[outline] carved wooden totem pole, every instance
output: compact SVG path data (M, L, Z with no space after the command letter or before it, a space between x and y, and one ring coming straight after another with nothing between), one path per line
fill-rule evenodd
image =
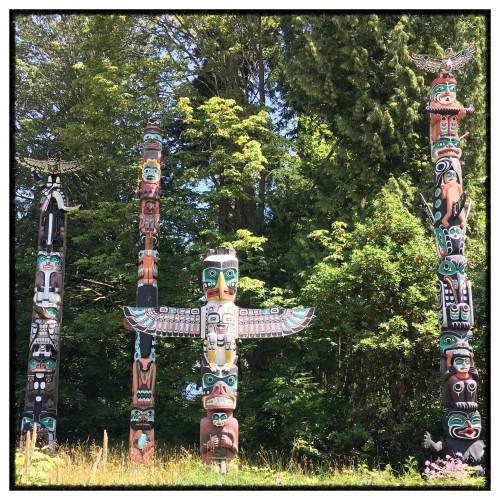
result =
M237 400L238 371L235 340L249 338L267 338L284 336L299 332L309 324L314 312L313 308L284 309L280 308L256 309L242 309L234 304L238 281L238 260L233 249L217 248L217 250L209 250L203 262L202 282L207 305L200 308L150 307L124 307L125 321L140 335L148 334L153 336L199 338L203 339L202 388L203 406L207 413L200 423L200 448L205 464L215 462L222 473L226 472L226 462L230 463L238 452L238 423L233 414Z
M141 177L139 191L140 200L138 274L136 302L138 307L156 307L158 303L158 288L157 284L158 266L160 187L161 171L162 130L154 125L147 125L144 130ZM129 450L131 461L138 465L143 464L148 465L152 462L154 454L154 397L156 370L155 342L153 338L136 330L135 338L134 359L132 369L132 407L130 421ZM125 328L130 328L126 322Z
M467 222L472 202L467 199L463 187L460 158L462 154L461 140L465 135L459 136L459 123L465 116L474 112L473 106L465 108L457 100L457 83L455 72L473 58L475 47L472 45L454 55L448 48L443 59L422 55L410 54L417 66L427 71L439 73L439 77L430 84L430 101L426 108L430 115L430 129L431 159L434 165L434 195L432 207L424 200L424 206L433 227L438 260L437 271L437 303L440 334L442 393L442 404L446 409L442 420L444 435L439 442L434 442L429 433L425 433L424 446L454 456L459 452L463 457L463 461L473 466L478 473L482 473L481 461L484 453L484 442L479 439L481 431L481 419L476 398L479 375L475 366L473 349L471 343L474 322L471 286L466 274L467 259L464 253Z
M67 197L62 189L60 176L63 171L73 171L79 168L76 163L55 160L43 161L27 158L18 158L19 163L32 169L35 178L40 179L38 171L48 172L47 181L41 193L40 219L37 250L37 259L31 330L30 335L26 393L21 428L21 447L27 432L36 424L39 444L53 449L55 443L56 429L60 351L60 334L62 319L64 273L67 229L67 211L77 210L79 206L69 207Z

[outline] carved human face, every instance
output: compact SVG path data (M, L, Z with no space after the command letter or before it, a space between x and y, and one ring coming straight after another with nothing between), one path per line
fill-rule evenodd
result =
M462 236L462 228L459 226L450 226L448 229L449 235L451 239L455 240L459 240Z
M29 358L28 366L30 373L55 373L57 363L55 357L51 357L45 358L43 353L39 356L34 356Z
M442 157L434 163L434 186L437 187L442 183L442 177L447 171L452 170L455 172L459 180L458 182L461 183L462 171L460 161L455 157Z
M461 357L454 357L453 361L453 365L458 373L468 373L470 369L470 357L465 357L459 356Z
M451 81L440 82L434 85L431 90L431 100L434 102L445 105L449 105L456 102L456 82Z
M62 260L61 258L61 254L56 252L55 253L45 252L38 252L37 261L37 270L42 271L51 271L51 272L55 271L59 272L61 269L61 264Z
M162 140L162 136L160 132L160 129L156 127L147 127L145 131L144 139L144 142L149 141L153 141L160 142L160 144Z
M154 408L139 409L135 408L131 410L131 415L130 424L131 428L135 430L146 429L150 429L154 427Z
M216 412L212 414L212 421L215 427L223 427L226 425L227 419L227 414L224 412Z
M456 408L450 408L446 413L444 417L444 423L446 432L449 437L465 440L472 440L478 438L481 432L481 418L479 413L477 410L473 411L454 409Z
M237 292L238 276L238 259L233 255L210 255L204 260L203 267L203 288L207 301L216 300L220 301L225 300L229 300L234 301Z
M450 171L445 172L443 176L443 182L446 184L455 184L458 182L457 173L452 170L448 170Z
M155 182L159 182L160 178L160 164L156 159L152 158L148 158L143 165L142 169L142 176L143 180L151 183Z

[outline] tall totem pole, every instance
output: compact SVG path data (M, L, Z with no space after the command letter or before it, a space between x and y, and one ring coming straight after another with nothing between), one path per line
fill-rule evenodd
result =
M233 416L237 398L238 372L236 350L236 339L279 337L297 333L308 325L313 316L314 308L283 309L279 308L257 309L242 309L234 304L238 281L238 261L234 249L218 248L208 252L203 262L202 280L204 293L207 304L201 308L149 307L124 307L125 322L140 335L147 335L182 338L200 338L204 340L201 372L203 405L207 415L200 421L200 449L205 464L216 463L220 472L226 472L226 462L230 463L238 452L238 422Z
M139 230L138 279L136 299L137 307L156 307L158 303L158 287L157 283L158 271L159 222L162 142L162 130L154 125L147 125L144 130L141 177L139 190L140 204ZM135 338L134 357L132 369L132 405L130 421L129 450L131 461L138 465L142 464L149 465L154 458L154 394L156 374L155 340L151 337L136 330ZM130 329L128 324L124 322L125 328Z
M481 431L481 419L476 398L479 377L471 344L474 322L471 286L466 274L467 259L464 254L467 220L472 205L463 189L461 161L462 151L461 139L467 134L459 136L459 123L465 116L474 112L473 106L463 107L457 100L457 83L455 72L473 58L475 47L471 46L453 55L452 49L447 49L444 59L423 55L410 54L418 67L427 71L439 73L439 77L432 81L430 87L430 100L426 108L430 115L430 129L431 159L434 165L434 195L432 207L423 199L425 208L433 227L438 260L437 273L437 303L441 358L440 367L442 383L442 404L446 408L442 421L444 435L439 442L434 442L427 431L424 437L424 447L453 456L460 453L464 462L473 466L478 473L482 473L481 461L484 453L484 442L479 439Z
M49 449L53 449L55 441L57 412L60 351L60 335L62 319L64 273L67 231L67 212L78 209L80 205L73 207L67 206L68 200L62 188L60 174L64 171L73 171L80 168L77 163L54 160L43 161L27 158L17 158L18 162L32 169L35 178L40 179L38 171L48 172L47 181L41 193L40 219L37 249L37 259L31 330L30 335L26 393L21 428L21 446L27 432L36 424L38 437L42 446L48 445Z

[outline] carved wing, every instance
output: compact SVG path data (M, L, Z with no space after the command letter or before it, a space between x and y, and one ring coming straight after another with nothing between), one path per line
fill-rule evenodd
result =
M416 65L420 68L426 71L433 72L439 72L440 68L441 68L443 63L443 59L430 56L426 54L419 54L411 53L410 55Z
M54 170L61 173L66 172L73 172L84 167L76 160L72 161L58 160L50 161L52 160L38 160L33 158L25 157L16 157L16 160L22 165L29 168L33 168L41 171L46 173Z
M245 309L239 308L238 327L238 338L267 338L284 336L296 333L308 326L314 314L314 308L297 308L291 309L279 308L257 309Z
M464 50L460 51L451 58L452 66L454 70L459 69L469 62L474 56L475 49L475 45L472 44Z
M461 68L473 58L475 50L475 45L471 44L468 48L458 52L451 57L439 58L433 57L426 54L419 54L411 53L410 55L416 65L423 70L436 73L445 68L451 71L453 71Z
M32 158L18 157L16 157L16 160L22 165L29 168L34 168L43 171L47 171L47 161L45 160L40 160Z
M124 323L128 323L136 332L155 336L174 337L201 337L201 317L199 308L184 308L162 307L148 308L123 306L125 317Z

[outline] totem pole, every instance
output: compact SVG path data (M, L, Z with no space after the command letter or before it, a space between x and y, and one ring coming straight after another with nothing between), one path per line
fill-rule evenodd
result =
M297 333L308 325L313 316L314 308L284 309L280 308L252 309L239 308L234 304L238 281L238 261L234 249L218 248L208 252L203 262L202 283L207 305L200 308L150 307L124 307L125 321L139 334L169 337L200 338L204 340L201 372L203 406L207 413L200 423L200 449L205 464L215 463L221 473L226 473L226 462L230 463L238 452L238 421L233 416L237 398L238 372L236 350L236 339L279 337Z
M156 307L158 303L158 289L157 285L158 267L160 187L161 171L162 130L154 125L147 125L144 130L141 177L139 190L140 204L139 230L138 279L136 302L138 307ZM135 336L134 358L132 369L132 405L130 421L129 450L131 461L137 465L151 465L154 455L154 394L156 375L156 365L155 342L153 338L136 331ZM126 322L125 328L130 329Z
M27 158L17 158L19 163L31 169L35 179L40 180L39 170L48 173L47 181L41 193L40 219L37 250L37 259L31 330L30 335L26 393L21 428L21 448L26 434L36 423L39 443L53 449L55 441L57 412L60 351L60 334L62 319L63 291L67 228L67 212L78 209L80 205L72 207L67 206L68 201L61 185L60 173L77 170L80 166L75 162L68 162L52 159L44 161Z
M410 54L418 67L427 71L439 73L439 77L430 84L430 100L426 108L430 115L430 129L431 159L434 165L434 195L432 208L423 197L424 206L433 227L438 260L437 301L441 359L440 367L442 382L442 404L446 409L442 422L444 434L440 441L434 442L427 431L424 437L424 447L453 456L460 453L464 462L474 467L479 474L483 473L481 462L484 452L484 442L479 439L481 428L481 419L476 398L479 375L475 365L473 349L471 345L474 323L471 286L466 274L467 259L464 254L467 221L472 204L463 189L462 174L460 159L462 152L461 140L466 134L459 136L459 123L465 116L474 113L474 106L464 107L457 101L457 83L455 72L473 58L475 47L472 45L454 55L448 48L443 59L422 55Z

